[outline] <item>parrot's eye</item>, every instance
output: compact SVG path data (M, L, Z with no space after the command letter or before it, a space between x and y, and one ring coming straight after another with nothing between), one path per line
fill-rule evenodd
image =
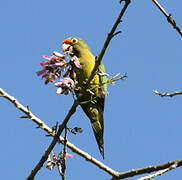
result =
M72 39L72 43L74 44L77 43L77 39Z

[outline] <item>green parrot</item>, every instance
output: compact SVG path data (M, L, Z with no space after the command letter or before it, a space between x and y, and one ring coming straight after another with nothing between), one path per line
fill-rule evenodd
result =
M90 119L93 131L102 157L104 158L104 142L103 138L104 128L104 122L103 118L104 106L105 97L107 90L107 85L103 83L106 82L107 79L104 66L102 63L99 67L98 73L96 74L91 82L91 89L87 91L83 92L85 93L80 95L80 93L79 89L74 91L77 97L81 97L81 102L85 102L86 103L81 103L81 107L88 117ZM72 57L76 57L79 62L78 63L80 64L81 68L76 67L74 66L70 75L71 78L77 81L77 86L84 90L86 80L89 78L94 67L95 63L95 57L88 46L85 42L85 41L79 38L68 38L63 41L62 48L64 52Z

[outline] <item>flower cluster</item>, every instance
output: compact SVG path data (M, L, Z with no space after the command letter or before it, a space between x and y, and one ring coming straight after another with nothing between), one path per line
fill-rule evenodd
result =
M75 83L72 79L68 78L62 78L64 79L60 79L60 81L56 83L55 84L56 88L57 86L58 88L56 92L58 94L66 94L66 95L71 92L73 92L71 91L75 88L76 82Z
M55 51L54 51L52 56L44 56L42 57L46 60L41 62L40 63L40 64L42 68L41 70L37 72L37 75L42 77L42 79L45 79L45 84L47 84L50 82L54 82L57 80L59 81L53 84L57 87L57 89L56 94L64 94L66 95L73 91L78 83L74 80L68 77L73 68L83 69L82 68L82 64L80 64L79 59L75 56L71 57L67 63L66 59L67 58L63 55ZM102 97L104 97L109 93L105 90L104 85L99 88L99 95ZM98 72L99 76L108 76L108 74L103 72ZM60 77L63 76L63 78Z
M71 59L71 60L73 63L75 67L82 69L82 66L79 61L77 57L78 56L73 56Z
M41 67L42 65L42 70L38 71L37 74L38 76L42 76L43 79L45 79L45 84L50 83L48 82L53 82L58 79L61 75L61 72L65 71L68 65L65 60L65 56L62 55L62 54L55 52L54 52L52 56L44 56L42 57L48 61L44 61L40 62Z
M42 57L46 60L45 61L40 62L40 64L42 68L41 70L37 72L37 75L42 77L42 79L45 79L45 84L47 84L50 82L55 82L56 80L60 80L54 84L57 88L57 94L67 94L73 91L77 82L74 82L71 78L65 77L69 75L71 69L73 68L77 68L81 69L82 67L82 66L79 62L78 58L75 56L72 57L69 62L66 62L65 57L65 56L59 53L54 51L52 56L44 56ZM63 78L61 78L61 77L64 72Z

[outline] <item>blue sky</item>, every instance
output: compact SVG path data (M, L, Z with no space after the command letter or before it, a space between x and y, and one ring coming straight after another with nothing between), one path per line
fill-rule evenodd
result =
M123 32L113 39L104 57L103 61L109 74L114 75L118 73L128 73L128 79L109 86L109 95L106 100L105 111L105 158L103 162L115 170L122 171L165 162L170 160L181 159L182 113L181 108L182 96L171 98L160 98L152 93L155 89L167 92L178 90L182 90L181 76L182 72L181 38L169 24L156 7L149 1L138 0L131 3L118 29ZM15 97L24 105L29 105L32 112L50 126L62 121L73 101L71 96L56 95L54 85L45 86L42 80L35 74L40 68L39 64L42 55L50 55L54 50L59 51L62 40L70 36L83 38L89 45L95 55L99 52L109 30L121 8L117 1L109 0L103 2L95 0L91 1L78 0L74 1L63 1L57 0L49 1L23 0L13 1L7 0L1 2L0 10L1 26L1 56L0 87ZM0 99L1 135L1 177L8 180L25 179L38 161L51 140L41 129L35 129L36 125L28 119L20 119L21 113L6 100ZM85 131L81 134L68 136L70 141L85 151L102 161L88 119L79 107L69 122L69 127L79 126ZM110 176L77 155L68 161L67 174L68 179L109 179ZM182 1L164 1L160 0L168 12L172 14L178 25L182 27L181 18ZM44 167L37 175L36 180L60 179L56 169L50 172ZM179 168L155 179L165 180L176 179L181 179L182 170ZM56 146L56 153L62 149L61 145Z

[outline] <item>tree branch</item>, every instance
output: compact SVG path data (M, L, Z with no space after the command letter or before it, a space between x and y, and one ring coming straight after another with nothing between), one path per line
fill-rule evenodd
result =
M67 142L67 147L77 154L84 158L85 160L90 162L98 167L112 176L113 176L113 180L116 179L122 179L138 175L146 173L149 173L161 170L164 170L176 164L176 167L182 166L182 160L178 160L172 161L162 164L155 165L137 169L130 170L125 172L118 172L112 169L96 159L87 153L77 147L68 141ZM7 93L2 89L0 87L0 96L1 96L9 101L13 104L14 104L16 108L17 108L28 116L26 117L28 118L34 122L42 129L52 136L55 136L55 132L41 120L37 117L26 107L19 103L17 99ZM59 136L58 139L60 143L65 144L65 140L63 137Z
M182 95L182 91L177 91L170 93L161 93L160 91L156 90L152 91L157 95L161 96L162 97L172 97L178 95Z
M62 163L64 163L60 166L62 166L61 170L62 168L61 174L62 180L65 180L66 178L65 171L66 173L66 160L67 146L67 126L65 126L65 132L64 139L63 154L63 159Z
M76 110L76 107L79 105L78 100L75 100L67 115L64 120L62 124L59 125L59 129L58 129L57 133L53 132L51 128L50 128L42 121L33 114L29 109L30 108L25 107L18 102L13 96L11 96L2 89L0 87L0 96L1 96L7 99L11 102L20 110L28 116L24 116L24 118L28 118L32 120L41 128L47 131L50 135L54 137L51 143L41 158L38 163L35 167L31 172L31 173L27 178L27 180L33 180L36 174L40 169L43 165L44 163L47 159L52 150L55 146L57 142L60 138L59 137L61 134L65 126L70 118ZM61 143L64 144L64 138L61 137L62 140Z
M153 174L143 177L142 177L137 180L148 180L154 178L163 174L171 170L176 168L177 166L177 165L175 162L174 164L170 166L170 167L159 171Z
M27 117L27 118L31 120L39 126L37 127L39 127L48 133L49 135L54 137L55 136L55 132L41 120L32 113L28 108L24 106L16 99L12 96L10 95L2 89L0 87L0 96L6 99L11 102L11 103L15 105L15 107L25 114ZM98 167L105 171L106 172L113 176L113 175L117 175L117 172L112 169L96 159L73 144L68 141L67 142L66 144L69 149L70 149L75 153L79 155L85 159L85 160L94 164ZM64 145L65 143L65 141L63 137L59 136L59 142Z
M159 3L157 0L152 0L152 1L159 9L164 15L167 19L167 20L179 34L182 36L182 32L178 26L177 25L175 21L171 16L171 14L168 14L165 10Z
M35 167L31 172L32 173L28 176L27 180L33 180L37 172L40 170L44 163L47 159L49 155L59 140L59 137L64 129L71 116L75 113L77 106L79 105L78 100L75 100L73 104L65 118L63 122L59 126L58 130L53 139L51 143L39 161Z
M117 177L113 177L112 180L121 179L123 179L131 177L138 175L145 174L145 173L149 173L157 171L162 170L175 166L175 169L177 167L178 167L182 166L182 160L176 160L174 161L170 161L166 163L154 165L142 168L134 169L124 172L119 173ZM173 168L172 168L169 170L174 169L174 168Z
M121 19L123 16L125 12L131 1L129 0L121 0L124 1L125 1L124 7L121 10L118 17L117 18L112 28L111 27L111 31L108 34L103 46L103 47L100 52L98 56L97 58L96 56L96 62L91 74L87 82L87 87L88 85L94 77L96 75L98 68L101 63L103 57L108 47L110 42L114 36L115 36L122 32L120 31L116 32L116 30L121 21ZM121 3L121 1L119 2Z

